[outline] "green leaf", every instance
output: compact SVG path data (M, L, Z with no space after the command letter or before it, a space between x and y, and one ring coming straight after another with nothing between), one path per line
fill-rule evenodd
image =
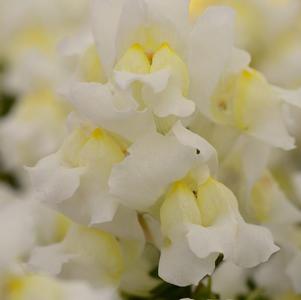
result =
M0 94L0 117L2 117L6 115L10 112L16 101L16 97L13 95L7 93L4 93Z

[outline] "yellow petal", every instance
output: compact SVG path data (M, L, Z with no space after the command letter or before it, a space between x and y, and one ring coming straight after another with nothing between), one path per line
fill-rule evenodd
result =
M264 77L260 73L253 69L247 69L242 72L239 78L237 85L237 90L236 95L234 101L234 118L236 126L242 130L248 130L256 121L260 115L260 111L263 111L267 102L273 98L272 90Z
M193 20L195 19L202 14L202 13L209 5L213 3L213 1L207 0L191 0L189 6L189 13L191 17Z
M176 228L180 225L186 223L199 224L201 223L200 214L196 201L194 193L191 191L186 183L182 181L173 184L170 190L167 194L161 207L160 212L162 230L167 236Z
M26 121L39 120L46 120L43 118L48 118L54 122L51 123L55 123L55 121L62 121L66 118L68 111L67 105L60 101L53 91L49 88L41 88L43 89L34 90L24 96L16 108L16 113L18 119Z
M105 75L103 72L101 62L95 44L87 49L83 55L80 60L80 68L82 73L85 80L85 81L92 82L99 82L104 83L105 81Z
M42 276L32 275L27 276L11 278L8 282L5 289L6 300L64 300L64 292L60 285L55 281L49 278Z
M261 222L267 221L270 215L272 207L273 195L273 188L275 184L274 180L273 179L269 173L266 173L265 175L260 178L261 179L257 181L252 190L251 197L251 208L253 211L257 220Z
M117 141L101 128L97 128L91 129L89 126L85 127L78 128L72 132L70 136L66 140L61 150L64 160L68 163L75 167L78 166L86 166L88 165L93 166L97 166L97 164L106 165L110 168L114 163L121 161L124 157L124 151L120 145L118 141Z
M168 44L164 43L155 53L153 56L151 65L150 72L154 72L168 67L171 68L172 74L175 78L178 85L181 85L182 89L184 95L187 95L189 91L189 74L187 66L182 59L178 56L176 52L171 49Z
M103 130L99 128L96 128L83 146L80 151L79 156L79 162L78 160L79 165L83 166L83 165L100 163L101 164L108 164L112 165L119 162L124 158L124 154L118 143L108 134Z
M150 62L143 48L138 44L135 44L129 48L117 63L115 66L115 70L118 71L123 71L141 74L145 74L149 73L150 69Z
M199 186L197 193L197 203L201 214L202 222L203 226L208 226L213 225L217 218L237 212L237 201L234 195L226 186L210 177L207 181Z
M94 275L93 281L98 282L102 285L107 284L117 283L120 279L123 269L124 264L123 262L123 258L120 246L116 239L110 234L98 229L94 228L75 225L64 241L66 251L76 255L75 259L70 263L77 266L76 272L81 272L80 270L84 268L87 269L90 265L90 270L88 276Z
M54 34L48 31L41 26L31 26L25 27L21 30L19 30L17 34L13 36L11 42L6 45L8 49L7 50L7 54L9 58L13 59L17 58L21 54L30 49L37 49L45 54L54 54L56 45L58 41Z

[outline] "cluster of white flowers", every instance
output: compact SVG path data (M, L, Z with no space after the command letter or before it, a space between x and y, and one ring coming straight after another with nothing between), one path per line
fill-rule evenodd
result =
M0 120L0 179L9 177L19 182L19 189L0 183L0 300L52 300L189 299L202 300L214 297L265 300L301 300L301 156L297 145L301 142L301 9L301 0L5 0L0 3L0 60L4 62L0 77L0 112L14 94L16 102Z

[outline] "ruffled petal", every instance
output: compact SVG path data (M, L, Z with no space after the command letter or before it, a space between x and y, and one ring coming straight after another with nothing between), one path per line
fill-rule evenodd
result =
M137 209L142 210L146 209L153 205L166 190L169 184L184 177L189 170L200 162L204 162L204 158L199 154L198 150L194 148L195 144L187 146L173 135L165 136L155 133L145 135L129 148L129 155L120 163L113 167L109 182L110 190L114 195L120 198L120 202L126 206ZM199 138L201 144L205 143Z
M38 162L36 166L31 168L27 168L33 185L35 189L35 195L36 199L50 203L58 203L62 201L71 197L75 192L78 188L80 184L80 176L83 172L83 168L69 168L61 164L59 155L60 154L56 153L45 158Z
M115 96L108 85L104 85L92 83L79 83L72 87L71 93L69 99L70 101L80 113L82 115L92 121L97 125L119 134L124 137L132 141L147 132L156 130L151 114L147 111L136 111L136 104L132 101L122 104L123 109L117 109L113 102L118 101L118 92L117 90Z
M159 264L159 276L164 280L170 283L174 284L178 286L185 286L193 284L198 284L200 280L206 276L211 274L214 270L215 266L215 261L218 255L219 254L213 254L206 258L202 259L198 258L190 249L186 241L179 238L179 240L172 241L170 245L164 246L161 250L161 254Z
M236 236L235 245L233 249L233 253L231 259L234 263L245 268L253 267L268 260L272 254L278 251L279 247L274 244L272 235L269 230L264 227L252 224L248 224L241 220L239 225L237 228Z
M301 89L291 90L289 90L281 88L275 86L273 90L277 93L281 100L282 100L288 104L289 104L296 107L301 108Z

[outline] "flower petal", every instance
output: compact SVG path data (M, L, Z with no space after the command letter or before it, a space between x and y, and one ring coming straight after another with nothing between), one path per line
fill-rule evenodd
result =
M119 134L124 137L132 141L141 135L149 131L155 131L155 126L151 114L147 111L135 111L135 106L131 103L125 103L126 109L119 110L115 107L114 102L116 94L114 96L108 85L104 85L92 83L79 83L72 87L72 88L69 100L83 116L94 122L101 127Z
M185 240L179 239L181 240L174 241L169 245L166 246L161 249L161 255L159 263L159 276L164 280L170 283L180 286L185 286L193 284L198 284L200 280L209 274L210 275L214 271L215 265L215 261L218 255L219 254L213 254L205 259L201 259L196 256L189 248Z
M277 252L280 249L273 242L273 238L269 230L264 227L252 224L248 224L241 220L239 225L237 229L235 245L233 253L231 259L234 263L245 268L253 267L259 264L267 261L273 253Z
M212 7L207 9L204 13L198 20L190 36L190 41L188 61L191 83L191 90L190 97L195 100L198 107L206 116L210 117L210 98L215 88L218 83L223 72L230 59L232 54L234 27L234 13L229 7Z
M81 168L69 168L61 165L59 155L57 152L39 161L36 166L31 168L27 168L33 185L34 186L36 199L50 203L56 202L57 203L69 198L73 195L79 186L80 182L80 176L84 170Z
M103 62L103 66L107 76L110 75L114 63L116 58L116 50L115 46L116 38L117 33L119 24L119 20L121 13L124 0L110 0L106 1L98 0L93 0L91 5L92 19L92 25L93 33L100 57Z
M130 155L124 159L124 161L114 166L111 175L109 182L110 190L114 195L120 198L120 202L126 206L137 209L146 209L154 204L165 191L169 184L185 176L186 174L200 159L194 148L182 144L173 136L163 136L156 133L152 133L146 135L135 143L129 148Z
M290 278L293 284L293 286L295 290L297 293L301 293L301 251L299 251L290 262L287 268L286 272Z

